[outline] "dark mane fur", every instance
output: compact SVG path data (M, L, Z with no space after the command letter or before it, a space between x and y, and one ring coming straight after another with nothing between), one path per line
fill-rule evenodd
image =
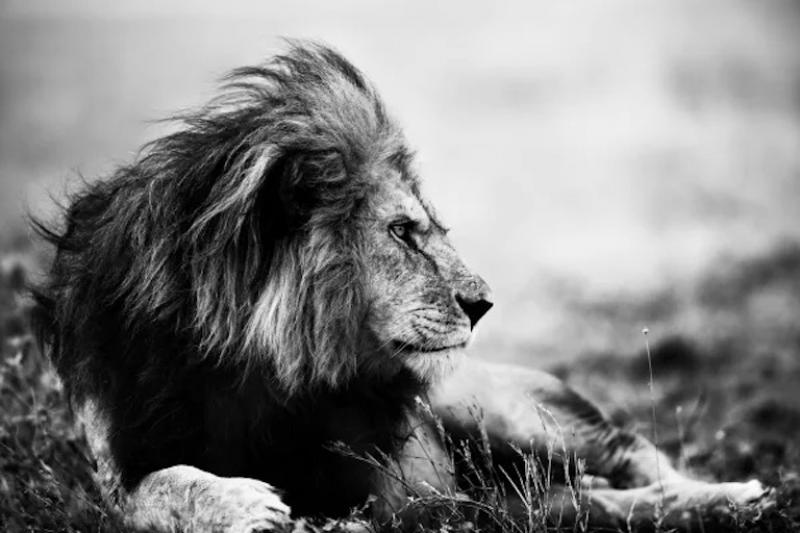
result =
M97 399L111 421L111 448L128 489L150 471L175 464L192 464L219 474L255 475L287 490L290 503L302 506L302 494L315 488L299 486L289 478L310 479L300 471L336 461L318 450L331 438L346 440L367 427L376 428L373 441L390 448L404 398L380 396L353 380L365 306L361 270L365 260L355 220L375 177L369 172L374 161L390 158L404 167L409 157L401 137L372 88L359 71L335 52L317 45L293 44L289 52L261 66L234 71L220 96L198 112L181 117L179 131L148 144L133 164L119 169L108 179L93 182L70 198L60 227L37 223L38 230L57 250L48 283L35 290L37 326L74 401ZM364 405L366 396L376 412L343 421L327 433L319 430L352 405ZM308 464L296 465L294 442L308 442ZM327 505L335 507L352 498L332 490ZM414 384L402 376L394 391L412 391Z

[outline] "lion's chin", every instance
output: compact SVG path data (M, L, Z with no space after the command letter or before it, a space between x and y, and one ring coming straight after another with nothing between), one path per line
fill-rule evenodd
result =
M404 365L410 370L423 382L427 384L435 384L440 382L453 373L463 360L465 356L465 351L463 347L456 347L432 352L411 352L403 355Z

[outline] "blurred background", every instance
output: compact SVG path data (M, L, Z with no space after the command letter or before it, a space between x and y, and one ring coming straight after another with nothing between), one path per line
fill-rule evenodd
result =
M473 2L215 1L0 0L0 343L0 412L0 524L5 509L19 527L70 529L79 515L93 525L106 516L101 507L75 503L75 489L93 490L73 451L83 441L71 429L58 382L30 341L23 286L42 269L42 251L33 244L23 216L26 211L53 218L55 201L84 177L94 179L131 160L137 148L165 131L155 120L202 103L214 94L218 79L233 67L256 63L283 49L281 37L316 39L334 46L372 78L418 152L418 171L463 257L492 284L496 305L479 326L474 351L478 356L551 370L606 407L615 420L650 433L652 400L656 403L663 449L697 474L724 480L755 476L781 487L786 501L799 501L800 373L800 2L787 0L624 0ZM649 398L647 349L651 350L655 379L653 399Z
M547 364L593 349L628 351L642 346L641 328L647 324L655 337L669 328L701 328L707 337L719 333L706 322L682 312L703 279L728 273L733 262L769 255L800 237L800 8L796 2L732 0L537 2L418 2L174 1L140 0L133 2L4 0L0 2L0 220L3 240L28 236L20 216L28 209L45 216L79 173L92 179L131 159L138 146L161 133L153 121L208 100L223 73L236 66L255 63L282 49L281 37L313 38L335 46L373 79L416 150L427 191L447 223L462 254L494 287L496 305L479 330L476 349L493 357ZM763 321L797 321L797 315L785 316L787 295L771 294Z

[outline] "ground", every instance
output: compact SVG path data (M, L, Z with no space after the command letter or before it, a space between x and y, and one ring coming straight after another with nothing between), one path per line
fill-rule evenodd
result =
M779 331L756 354L748 336L746 320L735 334L727 334L709 344L679 334L657 340L651 333L642 336L642 351L635 354L586 353L576 360L549 369L600 403L618 423L627 425L653 438L651 418L654 399L659 446L684 468L706 479L733 480L756 478L776 488L778 505L755 521L744 519L727 525L739 531L789 531L800 525L800 403L796 389L800 379L800 336ZM0 529L7 531L121 531L120 525L104 505L90 479L91 463L83 436L73 430L60 381L33 341L28 323L29 302L24 289L42 256L33 253L25 237L4 242L0 268L0 413ZM760 260L739 265L703 284L695 305L710 318L709 309L762 305L768 290L797 295L800 266L800 248L787 246ZM616 308L584 309L583 315L599 312L619 318L625 316L618 304ZM649 390L648 348L653 366L654 388ZM501 520L496 529L510 531L508 523ZM460 525L452 522L443 530L458 529ZM517 531L531 531L526 524Z

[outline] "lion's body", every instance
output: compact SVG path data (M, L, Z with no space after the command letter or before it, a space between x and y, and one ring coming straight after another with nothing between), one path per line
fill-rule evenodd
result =
M49 282L37 292L37 322L97 457L101 483L135 528L170 530L244 530L286 526L290 507L294 516L342 516L371 500L379 519L401 510L411 490L457 491L458 473L426 407L427 402L455 437L479 431L465 406L478 401L499 458L514 446L550 446L558 434L564 448L585 457L588 470L624 486L653 483L660 454L643 439L613 428L593 406L546 374L468 362L455 372L476 321L491 307L485 282L467 269L448 242L446 232L421 194L402 135L363 76L341 56L321 46L297 46L263 67L238 70L224 96L183 121L182 129L149 145L133 165L119 169L110 179L89 184L70 200L63 230L39 229L58 248ZM381 457L381 469L352 455ZM663 458L662 474L681 480ZM557 418L556 426L545 422L540 407Z

